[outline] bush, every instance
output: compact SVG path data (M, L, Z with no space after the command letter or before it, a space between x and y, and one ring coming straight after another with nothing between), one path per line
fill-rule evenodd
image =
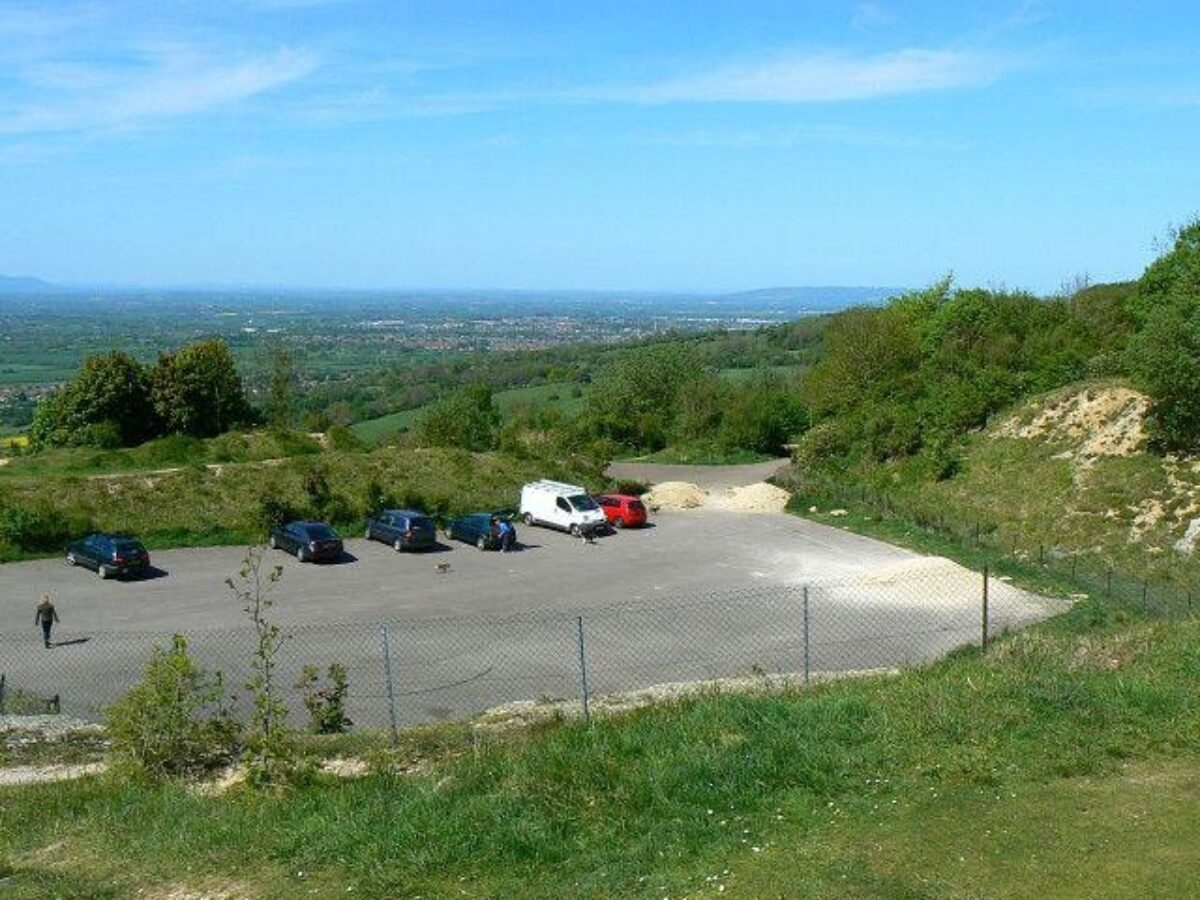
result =
M347 427L340 425L333 425L326 432L329 448L333 450L354 452L364 450L366 445L358 436Z
M157 779L199 773L229 762L234 757L239 730L223 703L223 684L220 674L209 675L195 663L187 649L186 638L175 634L170 650L156 648L139 681L104 712L114 760Z
M276 526L295 519L300 518L300 513L294 505L272 493L261 496L259 503L259 524L265 531L269 531Z
M310 727L316 734L334 734L343 733L353 724L344 711L348 689L347 670L343 664L334 663L329 666L326 678L323 683L316 665L305 665L295 686L301 693L303 703L310 716Z
M80 515L65 515L47 505L34 508L11 502L0 507L0 543L6 543L24 551L61 551L73 536L92 530L90 521Z

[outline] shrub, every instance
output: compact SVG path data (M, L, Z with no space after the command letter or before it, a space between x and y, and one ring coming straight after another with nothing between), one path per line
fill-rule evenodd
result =
M329 449L344 451L360 451L365 449L365 443L352 431L343 425L333 425L326 432Z
M301 693L303 703L309 714L311 729L318 734L331 734L344 733L352 724L345 711L345 704L348 691L347 669L343 664L333 663L328 668L326 677L323 682L316 666L310 664L303 667L300 677L295 686Z
M237 744L238 728L223 703L223 684L220 674L210 675L197 665L188 652L186 638L175 634L170 650L156 648L139 681L105 712L106 725L115 761L156 778L161 778L198 773L228 762L233 756Z
M274 493L262 495L259 501L259 523L265 531L269 531L276 526L301 517L295 506Z
M50 551L61 550L73 535L91 530L89 521L81 515L66 515L47 505L31 507L16 503L9 503L0 507L0 543L5 543L25 551Z
M237 575L227 578L225 583L255 628L256 644L250 667L252 673L245 686L250 695L253 711L245 736L243 757L251 783L261 786L282 783L291 779L299 770L292 733L287 721L288 711L281 698L278 683L278 652L287 636L269 614L274 604L271 595L282 577L282 567L277 565L264 572L262 568L262 550L250 548Z

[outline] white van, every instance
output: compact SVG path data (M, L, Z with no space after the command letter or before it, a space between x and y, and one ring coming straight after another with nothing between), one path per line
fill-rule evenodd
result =
M521 492L520 513L526 525L543 525L562 529L576 535L595 532L604 528L606 524L606 517L603 511L583 487L547 480L542 480L524 485Z

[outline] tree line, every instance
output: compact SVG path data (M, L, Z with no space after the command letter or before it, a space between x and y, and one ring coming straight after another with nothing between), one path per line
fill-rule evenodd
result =
M190 343L172 353L161 353L154 364L147 366L120 350L86 358L74 379L38 404L29 432L30 442L35 449L63 446L128 447L169 433L209 438L258 419L248 400L228 346L218 338Z
M1023 399L1086 378L1125 377L1152 400L1149 419L1152 447L1163 452L1200 452L1200 224L1199 220L1175 232L1172 248L1152 263L1137 282L1082 287L1048 299L1026 293L953 288L949 278L925 290L902 295L881 308L852 309L829 318L821 359L804 378L801 394L812 425L799 443L799 457L806 466L845 471L903 458L923 460L933 478L953 477L960 462L955 447L968 432L984 427L991 415Z

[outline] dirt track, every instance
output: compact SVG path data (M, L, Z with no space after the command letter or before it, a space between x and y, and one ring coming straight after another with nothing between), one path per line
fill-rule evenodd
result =
M610 465L606 472L610 477L653 483L672 481L690 482L706 490L745 486L763 481L789 465L791 461L785 457L760 463L732 466L674 465L634 462L617 462Z

